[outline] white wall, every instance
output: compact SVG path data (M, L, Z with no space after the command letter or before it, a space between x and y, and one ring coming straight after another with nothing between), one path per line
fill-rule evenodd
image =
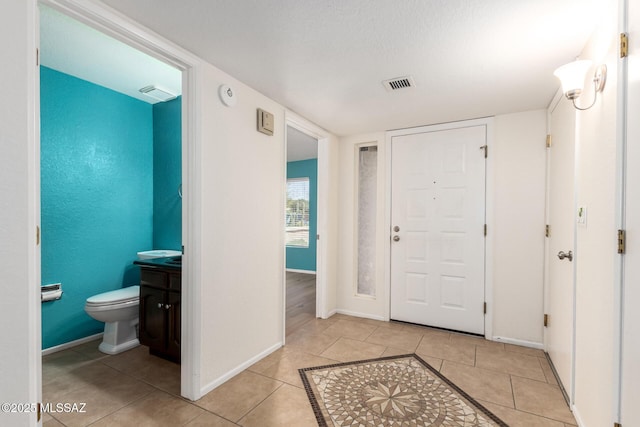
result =
M201 392L206 393L255 361L281 346L284 341L284 229L283 212L285 200L285 108L212 66L205 64L202 68L202 93L210 95L201 97L201 156L202 170L200 195L202 210L201 286L202 348L201 355ZM337 170L337 137L327 133L327 140L322 145L329 171L322 183L323 223L327 233L321 239L329 255L324 259L326 276L326 308L331 311L335 308L336 244L337 221L336 212L337 174L330 171ZM275 114L275 135L268 136L256 131L256 108L261 108ZM218 87L224 83L232 85L238 98L238 104L232 108L225 107L217 98Z
M35 24L35 1L27 0L16 2L3 2L0 18L0 49L3 53L2 77L0 87L3 95L0 101L0 228L0 263L3 274L0 280L0 322L3 327L2 340L0 344L0 402L20 403L40 401L38 374L40 367L40 309L34 311L34 301L39 301L39 258L35 243L35 230L39 220L36 213L39 202L34 196L35 181L39 175L39 161L36 156L37 132L33 115L33 104L38 88L35 60L35 52L37 28ZM35 414L8 414L0 411L0 425L22 426L35 425Z
M284 258L282 249L284 244L283 219L285 167L284 158L284 108L206 63L202 68L202 93L209 94L201 98L201 137L202 187L200 196L202 208L201 288L202 320L201 384L204 389L209 389L218 384L227 374L266 350L282 343ZM275 128L273 137L256 131L256 108L262 108L274 114ZM217 95L219 85L232 84L239 103L233 108L224 107Z
M335 135L330 135L326 143L319 147L319 152L328 163L326 172L319 177L320 194L317 201L326 214L320 219L327 236L322 236L318 247L322 249L326 256L322 261L325 274L325 304L323 313L316 313L321 317L326 318L331 313L335 313L338 303L337 290L338 286L339 250L339 229L340 225L339 204L339 190L340 186L339 173L339 140Z
M493 211L493 221L488 225L493 245L493 305L493 336L509 341L542 347L542 335L545 175L546 110L525 112L495 117L493 145L490 149L489 173L493 191L487 198L487 209ZM340 226L339 231L338 312L380 319L389 319L389 292L385 276L384 251L389 242L389 224L385 223L385 208L389 190L385 187L387 182L385 136L382 132L340 138L340 186L339 207ZM375 299L355 295L355 282L357 277L355 227L356 145L375 141L379 145L378 156L378 266L379 271Z
M546 154L546 110L538 110L526 112L496 116L495 121L494 143L491 151L493 182L493 225L488 232L492 233L493 251L493 289L494 295L493 336L530 345L541 345L543 340L543 285Z
M606 63L608 69L606 87L593 108L587 111L576 112L576 205L587 207L587 227L577 227L576 254L576 342L575 381L575 415L583 427L595 427L613 425L614 379L614 335L616 331L615 290L615 263L618 258L616 244L616 141L618 37L617 24L617 2L613 0L603 12L603 23L601 29L594 34L582 53L581 58L594 60L594 64ZM589 103L593 98L593 88L587 84L584 95L578 100L579 104Z

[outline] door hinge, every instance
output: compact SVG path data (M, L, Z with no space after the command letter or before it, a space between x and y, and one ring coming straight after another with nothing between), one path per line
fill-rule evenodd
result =
M546 137L546 147L549 148L551 147L551 136L549 133Z
M36 226L36 245L39 245L40 243L40 227L38 226Z
M484 236L487 236L487 224L484 224Z
M543 319L543 326L546 327L548 326L549 315L548 314L544 314Z
M41 407L41 403L38 402L36 405L37 411L37 421L39 422L41 420L42 412Z
M321 235L317 234L316 239L319 240L320 240L320 236Z
M184 245L181 246L181 252L183 256L184 254Z
M36 48L36 66L37 66L41 65L39 63L39 50L40 49Z
M480 149L484 149L484 154L485 160L488 156L488 145L484 145L480 147Z
M626 253L626 231L624 230L618 230L617 233L617 239L618 243L617 248L617 252L618 254L622 254Z
M545 237L549 238L550 236L550 225L546 224L548 225L545 225Z
M483 314L486 314L487 312L487 304L485 301L483 304Z
M621 33L620 36L620 58L624 58L628 56L628 35L625 33Z

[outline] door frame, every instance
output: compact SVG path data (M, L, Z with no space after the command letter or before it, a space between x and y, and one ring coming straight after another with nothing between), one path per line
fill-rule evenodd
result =
M289 126L314 138L318 141L317 146L317 186L316 229L319 238L316 243L316 316L325 319L329 316L328 310L327 269L326 261L328 257L327 252L328 248L327 244L329 211L328 195L329 181L329 133L289 110L285 110L284 131L285 136L284 159L285 170L283 188L283 194L286 194L287 133L285 129ZM282 328L283 344L286 340L286 275L283 273L283 321ZM286 274L286 247L283 236L283 270ZM285 223L283 210L283 224Z
M571 364L569 384L561 384L561 389L569 406L573 407L575 400L575 377L576 355L576 311L577 289L576 273L577 259L572 265L572 302L571 300L572 320ZM544 242L543 273L543 312L548 315L550 302L550 265L549 261L552 257L550 242L549 238L545 238ZM551 148L553 143L546 148L545 171L545 224L550 225L551 201L551 159L553 152ZM551 119L553 112L564 98L564 94L558 90L546 110L547 120L547 135L552 135L552 121ZM571 243L574 251L574 257L577 253L577 226L575 220L572 225L573 229L573 239ZM549 339L546 327L543 330L543 343L544 351L548 354ZM575 196L574 194L573 207L575 212L576 207ZM574 171L574 193L575 193L575 169ZM555 369L551 360L554 373ZM578 141L574 141L574 150L575 144Z
M492 232L494 225L493 201L494 189L493 164L491 152L494 136L494 121L493 117L482 118L395 130L386 132L385 140L386 150L385 154L387 175L386 173L385 192L386 196L385 205L385 223L390 231L393 226L391 222L392 206L391 196L392 188L391 176L392 166L392 138L400 136L429 132L435 132L469 127L484 126L486 134L486 143L489 155L486 160L485 179L485 219L488 231L485 237L485 259L484 270L485 300L487 307L484 319L484 336L489 340L493 339L493 243ZM385 309L385 319L390 320L391 294L391 241L389 240L384 249L385 273L385 281L387 291Z
M201 138L198 130L201 120L199 111L201 79L201 60L174 44L150 32L143 27L106 6L80 0L39 0L36 4L43 4L53 8L130 46L182 71L182 180L183 184L182 225L182 239L185 253L188 254L182 267L182 281L190 284L182 290L182 303L185 310L182 318L181 395L191 400L196 400L201 397L200 381L201 317L201 261L198 249L201 243L200 188L201 166L200 162ZM39 126L39 94L34 111L35 119ZM33 196L39 201L40 195L39 180ZM33 299L34 308L40 312L41 308L40 300ZM29 351L37 354L40 350L40 344ZM35 150L39 157L40 144L38 139ZM41 336L41 325L37 324L38 335ZM41 369L39 374L39 387L41 387ZM36 214L38 219L40 214L38 205ZM39 41L35 40L36 48L39 48ZM33 172L39 177L39 170ZM39 262L37 268L41 269Z
M637 111L640 100L636 90L639 86L629 76L635 76L639 68L636 64L639 51L637 47L631 46L626 57L618 59L617 94L617 109L616 162L616 226L618 230L623 230L627 233L625 253L617 255L615 263L614 294L614 311L620 314L614 325L614 400L613 417L615 421L621 424L631 421L625 416L634 410L629 408L635 400L625 388L628 381L632 381L639 376L630 377L625 372L635 360L628 359L639 352L640 340L631 333L627 324L635 324L639 317L635 308L638 294L629 290L631 284L637 283L640 278L640 271L635 267L638 256L637 248L633 249L630 244L639 241L632 236L638 228L639 223L632 210L638 207L633 203L626 204L628 200L635 200L640 193L636 182L638 163L637 150L629 149L632 155L628 155L629 142L638 136L640 128L635 121L630 121L628 117ZM627 0L618 0L619 14L618 28L621 33L630 34L637 34L640 17L640 8L631 6L631 2Z

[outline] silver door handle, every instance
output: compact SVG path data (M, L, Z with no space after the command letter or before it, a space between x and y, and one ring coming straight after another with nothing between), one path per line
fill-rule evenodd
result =
M560 251L557 255L560 260L564 260L566 258L570 261L574 260L573 259L573 256L572 251L568 251L568 253L566 253L562 251Z
M398 242L400 239L401 238L397 235L395 236L393 236L393 241Z

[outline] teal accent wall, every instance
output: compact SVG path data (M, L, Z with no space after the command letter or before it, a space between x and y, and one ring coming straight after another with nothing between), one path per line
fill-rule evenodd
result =
M153 243L153 107L149 104L45 67L41 67L41 174L42 284L62 282L64 293L62 299L42 304L42 347L47 348L101 332L104 324L90 318L84 311L85 300L92 295L139 283L139 269L132 265L138 251L151 248Z
M182 182L181 154L181 96L168 102L153 104L153 133L154 143L153 166L153 245L154 249L167 249L180 250L182 245L182 200L177 192Z
M305 160L287 163L287 179L296 178L309 177L309 182L310 202L309 206L310 212L309 219L310 227L308 248L290 247L286 247L286 268L299 270L316 271L316 256L317 214L317 159Z

